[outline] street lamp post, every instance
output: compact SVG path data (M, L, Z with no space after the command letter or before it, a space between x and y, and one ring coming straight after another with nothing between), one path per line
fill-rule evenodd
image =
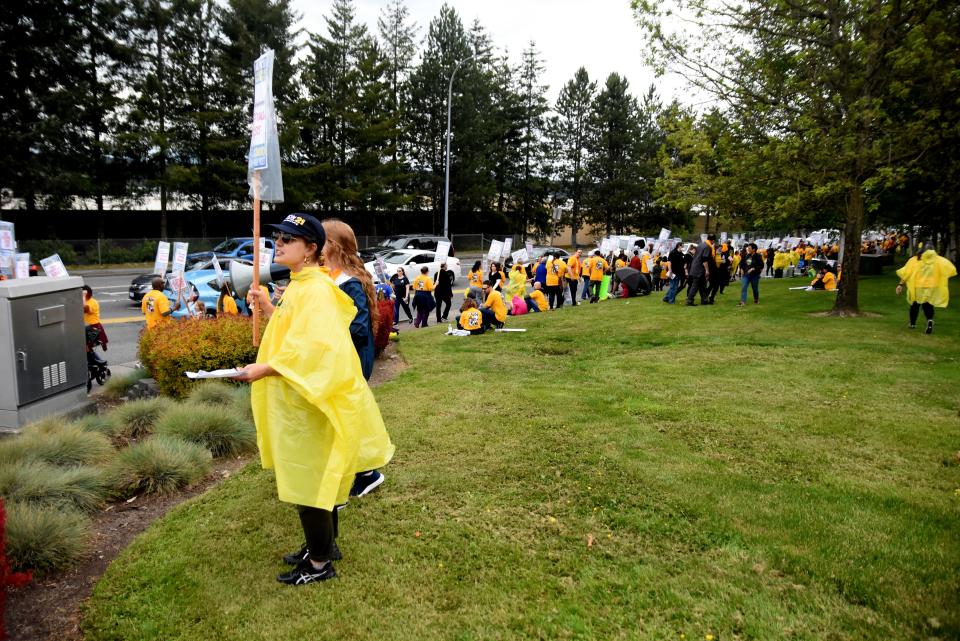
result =
M447 115L446 145L445 168L444 220L444 237L449 239L449 188L450 166L451 113L452 103L452 86L454 78L461 65L475 57L474 54L457 62L451 75L448 86Z

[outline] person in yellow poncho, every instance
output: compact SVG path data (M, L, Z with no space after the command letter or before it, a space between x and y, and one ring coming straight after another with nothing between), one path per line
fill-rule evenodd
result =
M907 298L909 305L909 328L914 329L921 306L927 321L926 334L932 334L934 326L934 307L947 308L949 301L948 280L957 274L956 267L947 259L939 256L931 244L927 244L918 256L911 257L904 266L896 272L901 280L896 289L897 295L901 294L905 285L907 290Z
M276 577L283 584L300 585L336 577L332 561L340 556L335 541L338 528L336 506L346 502L356 473L383 467L392 457L394 450L372 393L362 375L361 364L348 329L357 311L352 300L316 264L326 237L320 221L307 214L291 214L275 228L276 262L291 268L291 281L275 309L262 287L251 290L269 319L255 363L244 367L236 380L252 382L251 401L263 468L275 470L279 500L297 505L306 542L304 548L283 558L296 567Z
M512 305L513 298L518 297L523 298L526 290L527 275L525 267L522 262L516 262L511 269L509 277L509 282L505 290L506 297L508 305Z

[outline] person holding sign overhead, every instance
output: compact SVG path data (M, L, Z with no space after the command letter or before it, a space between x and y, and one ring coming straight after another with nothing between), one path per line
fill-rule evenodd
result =
M395 453L372 392L365 381L350 332L350 324L357 312L353 302L317 264L326 239L323 226L312 215L300 213L287 216L282 223L275 225L276 262L291 268L291 280L276 308L270 304L268 293L260 287L250 290L269 317L255 363L245 366L235 379L252 383L251 400L262 466L274 470L279 499L297 506L306 543L302 549L283 558L296 567L276 577L280 583L299 586L336 577L333 560L340 557L335 542L338 531L337 505L346 503L357 472L383 467Z

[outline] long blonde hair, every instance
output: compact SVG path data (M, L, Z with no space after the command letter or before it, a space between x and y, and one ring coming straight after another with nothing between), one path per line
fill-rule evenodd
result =
M329 246L328 253L332 254L344 273L356 278L360 281L367 298L368 307L374 333L375 333L379 324L378 307L372 278L364 266L357 252L358 247L355 235L351 227L340 219L331 219L322 220L322 225L326 234L326 242Z

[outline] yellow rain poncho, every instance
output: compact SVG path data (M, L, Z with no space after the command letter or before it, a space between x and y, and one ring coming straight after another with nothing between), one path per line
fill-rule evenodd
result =
M896 271L902 282L906 284L907 290L908 303L929 303L935 307L947 308L949 298L948 279L957 275L956 267L947 259L939 256L933 249L927 249L919 258L915 257L910 258L902 268Z
M266 363L281 375L264 377L252 384L252 404L262 464L265 469L275 469L279 499L283 501L328 510L346 501L356 473L381 467L391 459L394 451L374 397L362 374L360 363L350 336L349 325L356 313L353 301L316 267L308 267L294 274L266 329L258 352L257 363Z
M524 297L526 289L526 272L523 268L511 270L509 279L509 283L506 288L505 293L508 301L512 301L514 296Z
M783 252L778 252L774 257L773 266L775 270L780 269L787 269L790 265L790 254Z

